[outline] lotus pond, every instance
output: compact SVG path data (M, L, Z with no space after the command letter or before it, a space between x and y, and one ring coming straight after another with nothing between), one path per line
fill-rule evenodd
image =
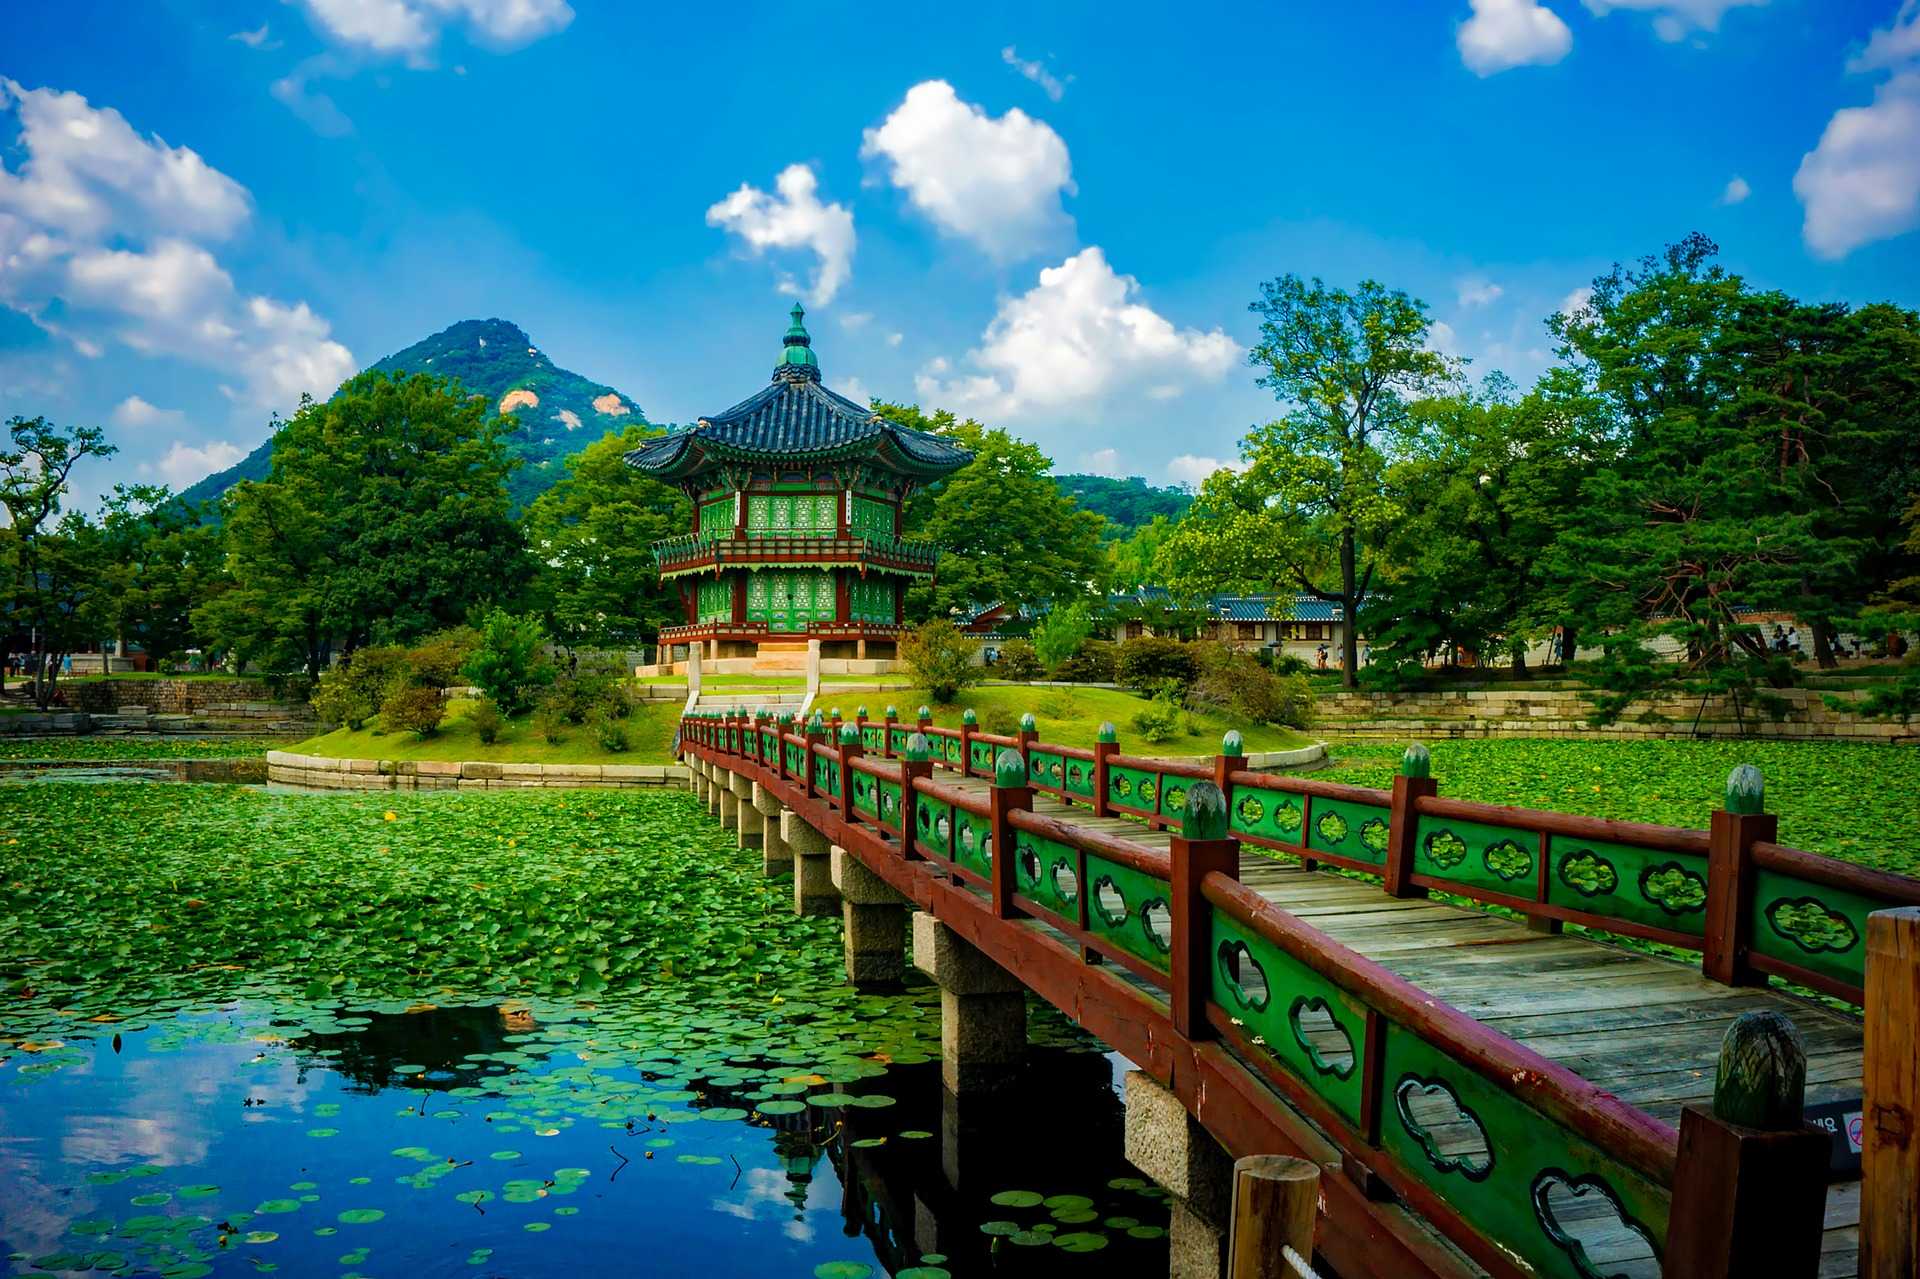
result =
M603 1273L826 1276L1143 1273L1166 1267L1164 1198L1123 1164L1114 1060L1048 1008L1032 1008L1030 1069L1012 1096L956 1102L939 1087L939 996L930 986L863 995L842 984L838 921L793 917L787 880L766 881L685 793L286 795L229 785L51 784L0 790L0 1250L11 1274L421 1276Z

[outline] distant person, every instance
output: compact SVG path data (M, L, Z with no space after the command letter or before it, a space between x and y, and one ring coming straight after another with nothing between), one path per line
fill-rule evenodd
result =
M1786 647L1796 659L1801 656L1801 643L1797 627L1790 627L1787 632L1786 639Z
M1322 643L1317 650L1317 664L1319 669L1323 670L1327 669L1329 652L1326 644Z
M1370 666L1372 661L1371 650L1370 643L1362 647L1361 662L1362 666Z

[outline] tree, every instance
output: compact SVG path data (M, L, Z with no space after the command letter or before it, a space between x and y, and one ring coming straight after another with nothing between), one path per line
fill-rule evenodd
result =
M225 501L233 590L198 616L207 629L246 658L300 664L317 675L338 643L348 651L366 643L409 641L433 630L460 622L479 606L516 598L531 573L522 537L509 517L505 480L512 466L498 419L488 419L485 404L441 377L368 372L349 381L324 405L305 400L296 415L277 430L268 479L236 485Z
M567 460L567 475L529 506L522 523L537 566L530 595L551 632L563 644L617 646L651 639L662 625L682 620L678 594L658 578L651 544L686 528L690 517L685 496L629 467L623 457L654 433L635 425L619 434L610 433Z
M228 586L221 535L202 507L181 502L165 486L116 486L104 504L101 522L106 560L106 588L109 598L108 628L115 638L132 642L157 660L177 660L197 643L192 614Z
M1104 575L1100 516L1077 507L1050 476L1052 460L1032 444L969 419L961 422L945 409L926 416L915 406L875 402L875 410L894 422L949 437L975 454L973 460L909 502L904 523L909 534L929 539L942 549L937 582L930 595L919 600L936 617L947 617L971 604L1031 605L1082 597L1100 586Z
M1220 470L1205 481L1191 511L1161 550L1160 561L1177 593L1191 597L1222 589L1299 590L1342 606L1344 684L1356 685L1357 629L1353 622L1383 562L1384 543L1402 510L1387 486L1387 471L1419 429L1408 405L1450 388L1460 365L1426 345L1431 324L1423 303L1369 279L1352 292L1289 274L1266 283L1250 310L1261 317L1260 339L1249 352L1249 363L1265 370L1257 380L1287 407L1282 418L1252 430L1242 443L1243 471Z
M538 691L554 681L555 670L542 651L546 638L536 617L517 616L497 608L486 615L479 629L479 643L463 669L472 682L509 717L530 710Z
M1084 600L1049 609L1033 629L1031 637L1033 648L1043 668L1049 672L1073 656L1092 633L1092 619L1088 604Z
M925 623L902 639L899 645L899 657L918 687L924 688L935 703L950 704L962 690L978 682L982 669L974 664L975 648L950 621L938 618Z
M79 645L95 639L102 619L97 577L103 563L99 529L74 514L57 520L72 471L84 458L108 458L117 451L96 427L81 427L67 432L41 418L15 417L7 423L8 443L0 449L0 504L7 518L4 545L5 596L9 623L0 660L23 651L28 659L33 697L42 710L50 705L59 663Z

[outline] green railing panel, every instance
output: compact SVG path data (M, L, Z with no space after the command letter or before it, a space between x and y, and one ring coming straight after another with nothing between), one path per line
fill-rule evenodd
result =
M760 732L761 749L761 757L764 761L771 762L780 757L780 743L776 730L767 729Z
M860 728L860 734L863 750L874 753L883 753L886 747L884 726L868 725Z
M897 832L901 831L901 824L903 819L902 788L898 782L880 779L876 783L879 797L878 806L878 819L886 827Z
M816 755L814 759L814 786L816 790L836 799L841 798L840 769L837 760Z
M1071 920L1077 917L1079 892L1076 867L1078 854L1070 846L1022 831L1015 834L1017 888L1021 894Z
M1188 791L1197 779L1171 775L1162 775L1158 788L1158 812L1170 825L1172 830L1179 830L1183 822Z
M917 797L916 812L916 840L925 845L932 855L948 858L952 834L953 812L951 805L922 794Z
M1086 858L1089 932L1165 971L1169 969L1172 926L1169 883L1162 880L1089 853Z
M1237 835L1295 845L1301 844L1304 801L1302 796L1285 792L1246 788L1235 788L1230 815L1230 829Z
M931 753L938 758L943 758L949 763L958 765L961 758L961 741L956 735L951 737L936 737L931 741L934 749Z
M1108 799L1110 803L1151 813L1157 812L1162 779L1158 773L1139 769L1110 766L1108 774Z
M1583 1138L1561 1126L1400 1026L1389 1022L1385 1039L1380 1110L1381 1144L1403 1169L1418 1177L1479 1232L1520 1257L1535 1273L1557 1279L1590 1279L1618 1275L1657 1275L1668 1224L1670 1193L1614 1161Z
M1416 827L1415 873L1486 888L1513 896L1532 898L1537 893L1539 835L1535 832L1447 818L1420 817Z
M788 774L797 776L804 775L804 767L805 753L803 747L788 742L785 746L785 769Z
M1753 952L1802 966L1829 978L1855 986L1864 986L1866 917L1875 910L1885 909L1888 903L1770 871L1755 872L1750 934Z
M1065 762L1065 788L1069 793L1091 800L1096 797L1094 765L1091 761L1069 758Z
M1707 862L1701 858L1612 843L1554 835L1549 844L1550 869L1547 900L1551 904L1611 918L1660 927L1697 936L1703 934L1707 883Z
M1333 853L1359 861L1377 864L1384 862L1389 840L1390 809L1386 806L1357 803L1314 796L1311 801L1305 844L1310 849Z
M989 818L976 815L964 809L955 813L955 850L954 859L957 864L985 878L992 877L992 825Z
M850 782L852 794L850 803L854 812L877 821L880 813L875 779L866 773L850 769Z
M1045 788L1058 791L1066 789L1066 761L1056 753L1030 750L1028 756L1029 773L1032 785L1038 788Z
M970 739L969 744L969 767L972 772L989 772L993 771L996 748L993 744Z
M887 730L890 741L891 750L895 754L904 754L914 729L905 727L895 726Z
M1211 969L1212 1001L1238 1020L1290 1073L1357 1129L1361 1122L1362 1068L1366 1014L1364 1006L1277 946L1215 909L1211 913L1212 960Z

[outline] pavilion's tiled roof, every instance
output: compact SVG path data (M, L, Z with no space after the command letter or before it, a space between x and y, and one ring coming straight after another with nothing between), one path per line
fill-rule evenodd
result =
M1209 611L1223 620L1240 622L1287 621L1310 622L1327 622L1343 620L1344 612L1341 604L1304 593L1299 593L1289 597L1272 595L1216 596L1209 601Z
M653 439L625 456L630 466L661 478L678 478L698 472L710 463L776 461L811 462L871 453L879 463L923 479L944 475L972 460L972 453L940 437L892 422L822 385L796 306L794 329L789 331L785 356L767 387L722 412L701 419L693 429ZM792 357L804 353L806 363Z

